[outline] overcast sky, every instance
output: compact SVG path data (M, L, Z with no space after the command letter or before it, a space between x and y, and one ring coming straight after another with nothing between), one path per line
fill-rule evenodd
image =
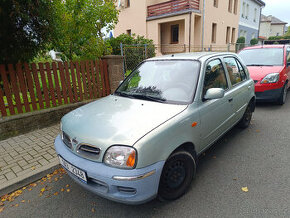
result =
M262 13L263 14L269 16L267 15L272 15L283 21L287 22L288 24L286 25L290 26L290 0L263 0L266 4L265 8L263 8Z

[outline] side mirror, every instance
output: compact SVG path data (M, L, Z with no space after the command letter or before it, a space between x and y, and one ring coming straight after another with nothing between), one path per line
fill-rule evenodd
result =
M290 66L290 62L288 62L287 65L288 68Z
M121 85L123 81L122 79L120 82L119 80L119 85Z
M216 99L223 98L225 93L224 89L220 88L212 88L208 89L204 97L205 101L206 100Z

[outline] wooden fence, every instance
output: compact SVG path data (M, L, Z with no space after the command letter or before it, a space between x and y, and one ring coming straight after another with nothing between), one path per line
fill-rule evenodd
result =
M107 64L105 60L89 60L91 61L71 62L60 62L46 63L18 64L0 65L0 108L1 116L5 116L34 111L46 108L54 107L65 104L78 102L89 99L94 99L108 95L110 92Z

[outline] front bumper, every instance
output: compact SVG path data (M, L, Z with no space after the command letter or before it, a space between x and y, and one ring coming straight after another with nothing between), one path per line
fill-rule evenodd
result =
M110 167L102 163L91 161L78 156L70 151L63 143L59 135L55 140L55 147L57 154L75 166L86 172L88 180L86 184L72 174L68 172L71 178L80 185L90 191L98 195L111 200L128 204L142 204L156 197L158 190L159 182L161 174L165 161L161 161L144 168L128 170Z
M262 101L268 102L277 101L281 94L283 88L280 88L276 89L268 90L261 92L255 92L256 96L256 100L261 102Z

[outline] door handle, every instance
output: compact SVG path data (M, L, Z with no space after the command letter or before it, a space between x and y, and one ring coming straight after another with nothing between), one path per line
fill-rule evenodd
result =
M233 100L233 98L228 99L229 102L232 102Z

